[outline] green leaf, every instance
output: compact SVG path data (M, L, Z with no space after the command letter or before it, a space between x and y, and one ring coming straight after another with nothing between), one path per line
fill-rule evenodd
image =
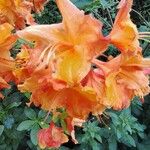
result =
M130 126L131 125L126 124L125 129L128 130L129 133L132 134L132 130Z
M24 111L25 115L30 119L35 119L36 117L36 113L33 109L29 108L26 108Z
M28 130L29 129L34 125L35 121L30 120L26 120L22 122L21 122L17 128L18 131Z
M99 146L98 142L96 142L96 141L92 139L89 141L91 146L92 146L92 150L99 150L100 149Z
M117 136L118 140L122 137L122 134L120 130L115 131L117 132Z
M108 139L109 146L109 150L117 150L117 142L115 138L116 137L112 137Z
M2 125L0 125L0 136L1 136L4 130L4 126Z
M31 93L27 92L25 92L24 94L29 100L31 96Z
M82 8L83 8L93 2L93 0L71 0L77 7Z
M102 143L102 139L100 135L96 134L95 136L96 140L97 140L101 143Z
M104 9L109 7L108 1L104 0L100 0L101 5L105 8Z
M33 144L36 145L38 144L37 136L38 132L40 129L39 125L34 126L31 130L30 134L30 138Z
M48 128L49 126L50 125L44 122L39 122L40 127L43 128Z
M136 147L136 145L134 139L129 135L128 134L127 139L128 143L132 146Z
M21 102L14 102L10 104L6 107L7 110L11 109L15 107L19 107L17 106L21 105Z
M46 117L47 112L43 110L40 110L38 114L38 118L42 118L41 119Z

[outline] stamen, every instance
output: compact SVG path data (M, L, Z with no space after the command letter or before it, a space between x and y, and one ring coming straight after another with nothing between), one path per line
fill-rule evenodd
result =
M21 58L16 58L15 62L15 66L16 68L20 68L24 67L28 59L24 58L20 59Z
M150 40L142 38L139 38L139 39L144 41L150 43Z
M45 118L44 119L43 123L46 123L47 120L51 112L52 111L48 111L48 112Z
M51 44L49 44L44 50L41 54L39 58L37 66L39 66L40 63L44 61L44 57L46 53L49 49L51 46Z
M139 38L150 38L150 35L140 35Z
M147 95L150 91L150 87L148 86L144 87L143 87L139 89L136 89L134 92L134 94L142 99L143 99L145 95Z
M54 51L61 45L58 44L56 44L51 47L47 57L46 64L47 66L49 63L51 58L54 53Z
M98 119L100 123L102 123L110 130L111 129L105 122L101 116L102 115L98 115L97 118Z
M106 112L103 112L103 116L107 119L111 118L110 117Z
M139 32L139 35L150 35L150 32Z
M150 32L140 32L139 35L139 39L144 40L148 42L147 39L144 38L150 38Z

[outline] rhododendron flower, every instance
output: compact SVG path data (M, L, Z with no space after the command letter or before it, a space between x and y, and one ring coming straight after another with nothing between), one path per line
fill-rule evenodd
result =
M108 62L101 62L97 60L94 60L95 64L104 72L105 82L105 88L106 98L103 102L104 105L109 107L113 107L115 109L120 109L125 108L129 106L130 102L134 96L139 96L141 99L150 92L149 83L148 77L146 76L144 72L145 68L149 68L150 64L150 60L142 57L140 54L136 54L138 55L130 56L125 55L120 55L113 59Z
M31 14L32 3L29 2L25 0L1 0L0 3L0 22L1 24L7 22L14 26L15 28L20 29L24 28L26 26L26 22L28 24L34 24L34 20Z
M121 0L118 7L119 9L119 11L115 19L115 20L112 31L111 32L109 36L111 40L111 43L115 45L121 52L131 52L135 53L142 50L141 49L138 39L143 39L149 35L145 34L149 32L143 33L138 32L136 25L134 24L130 18L130 13L133 1L134 0Z
M21 37L31 41L35 41L35 45L38 49L40 56L38 55L37 65L42 65L40 64L45 63L45 69L49 66L52 56L55 56L56 64L55 77L65 81L71 85L78 84L83 77L89 72L91 66L90 61L92 58L106 49L108 44L108 39L104 38L101 32L102 27L102 23L88 15L84 15L84 11L81 11L68 0L56 0L59 9L63 17L63 22L58 24L48 25L39 25L31 26L17 33ZM42 52L38 47L40 45L44 46Z
M0 24L7 22L14 26L17 29L21 29L26 27L26 24L30 25L35 24L34 19L31 14L31 11L34 10L37 12L39 12L43 10L43 6L46 2L46 0L1 0L0 3Z
M90 112L93 112L93 114L101 114L105 108L105 107L98 102L96 94L92 88L83 87L81 86L73 87L69 87L65 82L60 80L52 79L48 73L48 70L43 71L43 72L40 70L36 72L22 84L18 86L21 91L24 92L29 91L27 92L32 92L32 97L31 95L30 103L34 103L36 107L37 106L41 106L41 108L49 111L53 111L55 113L56 108L65 108L67 112L71 118L77 118L85 120Z
M64 143L68 142L68 138L67 135L64 134L62 129L58 127L57 128L53 122L51 123L50 124L49 128L43 129L41 129L38 133L38 142L41 149L49 148L54 147L52 148L56 148L60 147L61 144Z
M13 60L10 56L10 54L9 50L10 50L12 46L15 42L17 38L16 36L11 35L11 30L12 32L13 28L10 24L7 23L0 25L0 31L1 35L0 40L0 89L4 88L9 87L9 86L4 78L5 76L5 79L7 74L7 78L9 75L12 76L12 73L11 72L15 66L15 64ZM8 78L7 79L8 82ZM10 77L9 78L10 80Z

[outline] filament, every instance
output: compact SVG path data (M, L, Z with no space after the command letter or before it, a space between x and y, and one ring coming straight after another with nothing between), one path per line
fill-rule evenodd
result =
M150 43L150 40L142 38L139 38L139 39L144 41Z

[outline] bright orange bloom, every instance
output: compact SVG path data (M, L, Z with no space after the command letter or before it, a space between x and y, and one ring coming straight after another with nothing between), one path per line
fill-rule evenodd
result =
M1 0L0 3L0 22L1 24L7 22L14 26L15 28L20 29L24 28L26 26L26 22L28 24L32 24L34 23L34 19L32 17L31 13L32 3L29 2L25 0Z
M144 70L145 68L149 68L150 66L150 60L145 58L145 59L139 54L136 55L132 56L127 56L121 55L113 59L108 62L101 62L97 60L95 60L95 64L99 67L101 68L104 73L105 81L105 89L106 97L103 103L105 106L112 107L115 109L122 109L128 107L130 104L130 102L134 96L139 96L142 100L144 96L150 92L149 83L148 77L145 75Z
M45 70L46 72L39 70L39 71L35 73L29 78L21 85L19 85L19 89L23 92L27 91L32 92L31 100L30 101L36 105L34 106L41 106L41 108L49 111L53 111L55 113L56 108L65 108L70 117L73 118L86 119L89 113L92 112L97 115L98 114L102 113L105 107L98 102L97 99L96 93L94 92L92 88L80 87L81 86L75 87L68 87L68 86L64 81L53 79L51 78L49 73L48 72L48 70Z
M14 43L15 43L17 37L12 35L11 34L11 30L12 32L13 28L10 24L6 23L2 25L0 25L0 31L1 35L0 40L0 89L3 88L9 87L9 86L6 81L5 79L4 81L4 76L6 79L6 74L7 76L7 80L8 82L8 77L11 73L10 71L14 68L15 64L13 60L10 56L10 52L9 51ZM9 78L10 80L10 77Z
M64 143L68 142L68 137L64 134L62 129L58 127L57 128L53 122L51 123L50 124L49 128L43 129L41 129L38 133L38 142L41 149L50 148L56 148L60 147L61 144Z
M122 52L128 52L128 51L132 52L136 52L140 50L141 50L138 39L139 39L139 34L136 25L131 21L129 12L130 13L133 1L134 0L121 0L118 7L119 9L119 11L117 15L114 23L113 28L109 36L110 36L111 42L113 44Z
M59 9L63 17L63 22L59 24L47 25L39 25L31 26L17 33L21 37L31 41L35 41L35 47L37 47L39 55L37 57L37 65L44 63L46 68L48 67L53 56L57 62L55 63L56 67L54 76L60 79L66 81L69 85L79 84L80 80L84 78L89 71L91 66L90 61L92 58L106 49L108 44L108 39L104 38L101 32L102 27L102 23L88 15L84 15L84 11L81 11L68 0L56 0ZM43 46L43 50L41 53L41 49L37 46Z

